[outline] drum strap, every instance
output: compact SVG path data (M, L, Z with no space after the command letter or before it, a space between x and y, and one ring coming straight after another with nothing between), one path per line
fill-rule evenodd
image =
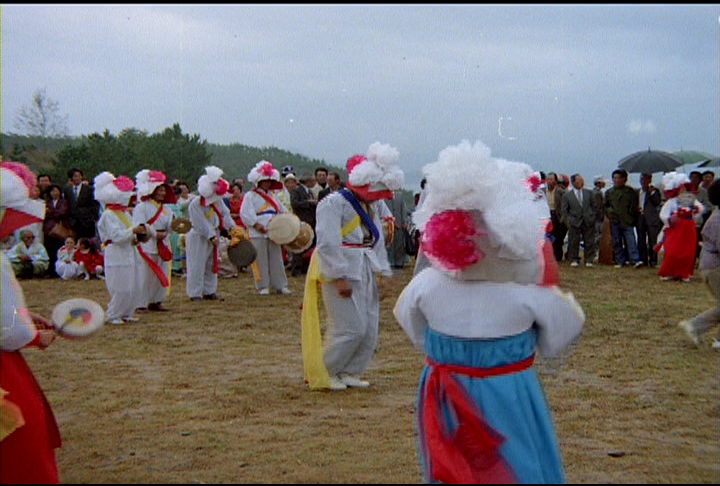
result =
M275 214L279 213L279 208L275 201L270 197L266 194L262 192L255 187L252 190L265 200L266 204L261 207L257 212L257 214L270 213ZM274 209L274 213L270 211L265 211L270 205Z

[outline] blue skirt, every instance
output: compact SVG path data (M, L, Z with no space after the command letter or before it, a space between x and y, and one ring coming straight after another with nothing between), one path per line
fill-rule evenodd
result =
M471 400L487 426L504 438L497 452L518 483L564 483L565 479L559 450L549 407L542 385L533 366L520 371L494 376L475 378L459 373L451 374L465 389L467 398ZM494 368L519 362L533 356L536 346L536 332L533 327L518 335L492 339L458 338L439 333L428 328L425 334L425 351L428 358L439 365L446 364L472 368ZM416 430L419 463L425 482L434 482L433 478L428 476L428 461L432 465L433 445L427 442L422 418L425 395L425 388L430 369L427 364L422 370L417 395ZM453 429L452 413L443 407L442 417L438 417L448 431Z

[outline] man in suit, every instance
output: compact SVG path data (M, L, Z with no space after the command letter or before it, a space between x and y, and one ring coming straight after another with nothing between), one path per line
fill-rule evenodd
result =
M327 177L327 186L319 192L318 197L318 202L331 193L340 189L344 188L344 183L342 182L340 174L337 172L330 172Z
M292 211L302 221L311 226L314 232L316 223L316 210L318 201L313 191L316 186L316 180L314 175L310 174L304 174L299 180L300 184L293 189L290 196ZM293 257L291 265L291 275L296 276L307 273L309 261L302 258L297 258ZM316 242L314 237L313 243L309 248L314 248Z
M570 177L571 187L563 195L561 201L561 218L568 228L568 245L567 258L571 263L571 267L578 267L580 263L579 246L582 237L584 245L584 258L586 267L591 267L597 250L595 244L595 228L596 210L592 190L584 188L584 178L579 174L574 174Z
M73 168L68 171L67 175L71 182L64 189L63 194L69 205L69 216L68 221L72 229L76 231L77 238L83 237L92 238L96 237L96 224L99 218L99 205L94 196L94 192L90 185L83 182L84 174L79 168Z
M640 188L637 189L638 195L638 200L640 204L637 230L638 236L638 250L642 264L652 267L657 266L657 254L653 249L657 242L658 236L662 228L663 224L659 214L662 204L662 196L659 190L652 185L652 174L643 173L640 177Z
M562 221L560 217L561 205L562 198L564 191L558 182L558 178L557 174L553 172L549 172L546 177L546 184L543 189L550 211L552 227L551 234L553 240L552 244L555 258L560 263L563 259L565 237L568 231L567 227Z

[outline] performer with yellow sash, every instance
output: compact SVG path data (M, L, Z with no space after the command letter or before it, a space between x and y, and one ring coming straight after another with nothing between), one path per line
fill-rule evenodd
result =
M186 263L187 269L186 292L191 301L212 300L224 300L217 295L218 251L218 240L221 233L226 236L228 231L236 226L227 207L221 199L228 193L229 183L221 177L223 173L222 169L215 166L209 166L205 168L206 174L198 178L198 192L200 196L193 199L188 206L188 216L193 227L186 235Z
M276 292L283 294L290 294L282 253L282 247L269 238L267 232L267 226L271 219L278 214L287 213L288 209L280 202L276 191L284 188L279 173L269 161L261 160L256 165L249 173L247 180L256 185L252 190L245 194L240 210L240 217L248 229L250 238L257 251L257 256L255 261L251 266L255 280L255 286L259 295L269 295L271 286Z
M368 387L370 382L358 378L369 367L377 345L379 321L379 295L376 273L389 278L393 273L387 258L382 218L388 211L382 200L392 197L392 191L402 186L404 175L395 164L399 156L398 150L377 141L369 147L367 155L354 155L348 159L346 166L349 176L345 189L331 193L318 204L316 229L317 243L306 279L302 318L302 345L305 379L311 389L343 390L348 387ZM332 323L328 346L323 351L318 308L318 287L322 292L322 297Z
M126 176L115 177L112 173L105 171L94 178L95 199L104 204L105 208L98 222L98 233L104 246L105 281L110 297L106 312L106 322L113 324L140 320L132 315L136 308L141 306L142 290L136 269L141 263L136 247L138 242L137 234L146 234L145 226L139 225L133 226L127 205L133 193L134 182Z

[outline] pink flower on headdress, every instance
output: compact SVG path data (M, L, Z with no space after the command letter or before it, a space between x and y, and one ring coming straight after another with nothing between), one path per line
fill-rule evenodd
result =
M220 178L216 183L216 187L215 191L216 195L222 196L228 192L229 186L228 182L224 179Z
M485 253L477 247L474 236L488 234L484 229L476 228L473 218L467 211L457 210L449 210L434 214L425 224L422 233L422 249L431 260L450 271L461 270L479 261L485 257Z
M266 177L272 177L273 173L273 168L271 163L266 161L260 165L257 170L258 173Z
M523 181L523 185L527 188L528 191L533 193L537 192L539 188L542 183L542 181L538 174L534 173L525 178Z
M149 179L148 180L149 182L154 183L161 182L161 183L165 181L166 177L161 171L151 170L150 170L148 174Z
M346 170L349 175L352 172L353 168L366 160L367 160L365 156L361 154L355 154L348 159L346 163Z
M114 184L116 188L122 192L131 192L134 188L134 182L126 176L122 175L117 177L113 180L113 184Z
M34 187L36 183L35 177L28 167L24 164L19 162L8 161L4 161L1 165L2 167L11 171L17 175L24 183L28 189L28 191Z

